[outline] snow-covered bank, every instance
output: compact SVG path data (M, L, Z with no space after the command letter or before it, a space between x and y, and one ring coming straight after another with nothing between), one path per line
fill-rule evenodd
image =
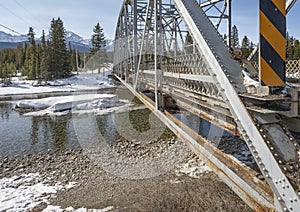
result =
M37 80L28 80L21 78L16 77L12 78L12 84L8 87L0 87L0 96L14 95L27 94L37 94L41 93L62 92L74 91L89 90L97 90L103 88L108 88L113 87L111 80L107 77L110 72L106 72L104 76L102 74L82 73L66 79L57 80L53 81L48 81L47 85L43 86L37 86Z
M125 100L120 100L117 95L111 94L89 94L85 95L64 96L56 97L51 97L39 99L25 100L20 101L16 103L16 108L27 109L34 109L39 111L36 111L24 114L25 115L33 116L52 115L60 115L68 113L75 113L79 114L86 113L97 113L103 114L126 109L132 104Z
M0 211L28 211L32 209L38 205L42 203L49 203L50 196L56 193L60 190L68 190L74 187L77 183L71 182L66 185L62 185L59 181L53 186L48 185L42 177L37 173L32 173L32 174L10 177L12 178L6 178L0 179Z

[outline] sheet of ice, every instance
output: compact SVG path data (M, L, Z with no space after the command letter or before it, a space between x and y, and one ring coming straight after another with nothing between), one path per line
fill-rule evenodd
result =
M146 107L142 106L133 107L132 103L127 100L119 99L116 95L112 94L92 94L90 95L67 96L57 97L50 97L41 99L27 100L23 100L16 103L16 106L22 108L33 108L39 111L35 111L23 114L25 116L43 116L47 115L54 116L58 116L65 115L71 113L80 115L83 114L92 113L96 115L101 115L108 114L116 112L122 112L138 109L143 109Z
M63 211L70 212L107 212L112 210L115 208L112 206L110 206L106 208L102 209L89 209L83 208L75 209L71 207L69 207L65 209L61 208L63 207L57 206L48 205L46 209L43 210L43 212L65 212Z
M17 102L16 107L26 109L42 109L47 108L52 106L54 111L55 111L55 107L62 107L67 105L73 107L77 106L78 104L90 101L93 101L101 99L112 99L116 101L115 99L119 97L113 94L86 94L84 95L73 95L69 96L49 97L40 99L22 100Z
M65 186L58 182L53 186L47 185L42 177L37 173L32 173L32 174L10 177L12 178L6 178L0 179L0 211L28 211L32 209L41 203L48 203L48 199L50 198L51 194L55 194L59 190L67 190L75 186L77 184L73 182Z
M70 78L52 81L48 81L46 86L37 86L37 80L27 80L21 77L20 78L16 77L12 78L12 84L8 87L0 87L0 95L2 96L6 95L25 94L31 94L56 92L69 91L92 90L97 90L102 88L106 88L113 87L112 83L108 77L108 73L111 71L107 71L104 76L101 74L81 73Z

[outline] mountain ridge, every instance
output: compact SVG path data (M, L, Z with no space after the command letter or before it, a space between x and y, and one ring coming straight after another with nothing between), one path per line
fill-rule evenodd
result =
M77 34L71 31L66 30L66 40L67 46L76 49L81 52L88 52L92 46L91 43L91 39L85 39ZM0 49L7 48L16 48L18 45L23 44L28 41L28 36L26 35L14 35L7 33L3 31L0 31ZM106 39L106 45L105 49L110 52L113 51L113 41L109 39ZM39 42L41 41L41 38L36 38L36 41ZM48 35L46 35L46 39L48 39L51 37Z

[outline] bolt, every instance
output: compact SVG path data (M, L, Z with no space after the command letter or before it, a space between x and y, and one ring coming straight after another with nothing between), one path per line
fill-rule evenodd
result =
M280 197L277 198L279 202L280 201L283 199Z

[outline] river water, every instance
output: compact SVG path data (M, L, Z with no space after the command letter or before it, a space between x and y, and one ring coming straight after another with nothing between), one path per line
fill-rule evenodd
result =
M83 126L91 125L91 118L88 116L75 116L71 114L62 116L23 116L21 111L16 111L14 108L17 101L27 99L36 99L53 96L76 95L73 93L50 93L52 94L28 95L5 97L0 98L0 158L7 157L23 156L29 154L44 153L50 150L55 150L81 148L80 140L78 136L78 123ZM91 131L97 131L101 132L101 136L104 136L108 143L114 141L117 131L123 133L123 137L129 137L128 139L136 140L136 131L147 132L152 122L152 128L156 128L151 134L162 134L166 127L160 124L157 120L153 122L154 116L149 117L150 111L147 109L140 109L133 112L122 112L125 119L120 121L120 117L113 114L94 117L95 123L92 127ZM205 137L211 138L211 140L215 140L223 136L223 131L210 125L210 124L190 114L181 113L174 115L196 131L200 133ZM137 101L133 101L134 98L128 90L124 89L123 91L118 93L119 99L126 99L131 101L137 106L142 106ZM98 93L115 93L115 89L98 90ZM94 132L90 132L86 128L84 133L89 134ZM141 136L149 136L146 134L141 134ZM134 126L128 129L128 125ZM134 132L131 137L130 132ZM77 94L83 94L82 92Z

